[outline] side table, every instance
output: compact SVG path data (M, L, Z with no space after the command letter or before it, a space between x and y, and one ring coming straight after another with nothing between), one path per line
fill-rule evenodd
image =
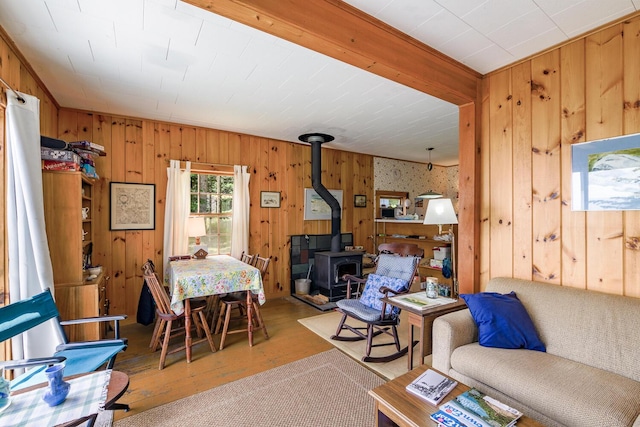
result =
M426 354L431 354L432 346L432 329L433 321L439 316L466 308L466 304L463 300L459 299L454 303L435 306L424 311L398 303L392 299L388 298L381 299L389 304L407 312L409 325L408 332L408 344L409 348L408 355L408 370L413 370L413 364L414 328L414 326L418 327L419 347L419 353L420 359L419 366L423 363L424 358Z

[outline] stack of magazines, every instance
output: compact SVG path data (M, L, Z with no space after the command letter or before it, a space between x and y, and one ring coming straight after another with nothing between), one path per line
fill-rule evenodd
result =
M440 426L453 427L510 427L516 424L516 421L522 416L521 412L484 394L476 389L473 388L465 392L439 406L439 410L431 415L431 419L437 422Z

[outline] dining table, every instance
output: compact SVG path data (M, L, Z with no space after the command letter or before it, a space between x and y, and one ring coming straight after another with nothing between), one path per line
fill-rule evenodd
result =
M194 298L221 295L237 292L246 291L249 346L253 345L253 295L256 295L260 306L266 302L261 273L257 268L228 255L214 255L201 259L182 259L170 261L165 273L165 280L170 289L171 295L171 309L178 315L184 312L185 324L185 342L187 363L191 363L191 314L190 299Z

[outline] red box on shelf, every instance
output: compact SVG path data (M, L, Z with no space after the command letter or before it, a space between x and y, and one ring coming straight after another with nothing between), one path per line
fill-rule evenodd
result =
M50 171L80 171L80 165L72 161L66 161L46 160L42 160L42 169Z

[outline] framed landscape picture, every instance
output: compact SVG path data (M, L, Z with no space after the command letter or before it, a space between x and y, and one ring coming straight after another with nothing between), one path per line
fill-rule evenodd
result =
M280 192L261 191L261 195L260 204L261 207L270 208L280 208Z
M304 188L304 220L331 220L331 208L313 188ZM331 194L338 202L342 209L343 190L328 190Z
M155 229L155 184L139 184L119 182L110 182L110 230L151 230Z
M572 210L577 211L636 210L640 210L640 134L634 134L577 144L572 144L572 166L571 189Z

